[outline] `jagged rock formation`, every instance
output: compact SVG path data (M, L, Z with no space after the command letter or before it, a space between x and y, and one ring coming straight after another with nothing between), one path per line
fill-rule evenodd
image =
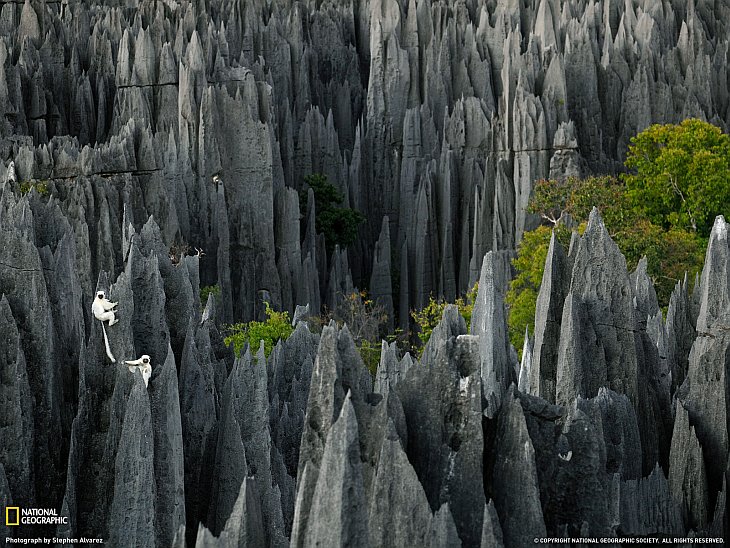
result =
M196 3L134 2L138 11L127 13L110 3L53 2L3 3L0 54L0 159L0 180L4 186L8 162L13 158L18 182L45 181L75 233L76 263L84 291L89 291L98 271L120 272L125 256L119 245L129 224L139 229L151 214L156 219L164 246L205 250L200 273L203 285L221 284L225 320L261 316L263 295L291 311L298 302L318 309L324 295L342 289L348 274L357 287L368 286L388 311L421 307L432 291L451 300L476 281L486 251L512 248L537 220L523 212L535 178L617 169L630 137L649 124L695 116L729 127L727 3L654 4L645 2L537 0L504 4L477 0L431 4L425 0L382 3L375 0L320 7L310 3L219 0L204 6ZM348 250L347 271L336 269L314 230L314 206L303 212L296 190L302 190L304 174L323 172L345 196L345 204L366 214L359 242ZM169 326L180 340L187 326Z
M545 269L552 287L566 288L538 311L536 322L548 326L564 295L560 330L553 330L553 351L524 358L518 386L516 358L505 337L503 292L509 255L489 252L483 261L471 336L455 305L447 306L420 359L398 355L397 346L384 343L375 380L361 361L349 330L332 323L315 335L304 321L266 357L262 346L235 359L222 342L216 300L211 296L201 313L199 299L199 256L187 256L177 263L160 251L160 229L151 218L138 234L132 227L125 232L125 267L112 284L110 273L102 272L95 284L117 302L120 322L108 328L110 343L121 361L147 350L155 357L148 389L139 374L107 361L99 321L86 322L80 303L50 276L42 279L50 304L46 318L63 303L78 326L78 407L71 425L60 512L70 520L56 531L58 536L101 535L116 545L283 546L347 545L518 546L544 535L722 535L726 496L727 410L723 380L729 356L724 336L730 281L726 222L718 216L709 244L695 309L682 283L674 293L675 310L663 321L642 264L632 275L595 211L583 236L576 238L562 268ZM49 449L38 442L39 423L32 420L40 408L30 372L39 358L25 341L34 331L15 316L30 313L14 288L28 281L6 268L0 308L0 324L10 344L2 352L3 432L14 441L0 455L4 500L41 499L37 478L49 481L51 469L39 468L32 454ZM1 220L11 219L33 237L9 240L25 262L41 256L71 277L74 269L63 270L64 236L52 254L47 246L38 251L32 208L38 196L17 200L5 193ZM696 325L697 333L686 359L673 362L674 370L686 362L682 385L671 382L667 334L691 333L687 326ZM535 393L549 381L556 387L554 400Z
M312 546L318 544L459 546L522 546L536 535L725 535L728 449L726 376L730 357L730 254L725 220L717 218L701 279L677 284L665 320L643 266L630 273L597 214L567 252L553 239L538 302L533 340L520 365L506 337L504 294L512 248L537 220L524 212L535 178L618 170L630 137L649 124L696 116L729 128L728 62L730 7L726 1L657 2L604 0L272 2L255 0L87 2L0 2L0 428L0 503L55 508L69 521L54 532L60 538L101 537L118 546ZM345 293L366 286L396 326L407 327L409 310L424 305L431 293L451 300L480 280L471 330L450 306L418 360L384 344L376 380L369 377L347 328L332 324L315 334L299 316L294 333L267 357L256 347L235 358L220 334L223 324L263 317L265 300L282 309L335 307ZM302 208L303 175L321 172L366 219L356 243L328 254L311 189ZM91 319L90 302L96 288L118 303L119 323L106 329L118 364L107 362L100 323ZM150 387L120 363L145 353L153 357ZM220 287L220 297L199 303L201 286ZM31 527L12 533L33 536L53 532Z

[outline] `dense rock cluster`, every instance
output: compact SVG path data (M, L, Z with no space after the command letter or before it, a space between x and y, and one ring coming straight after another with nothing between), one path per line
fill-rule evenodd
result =
M719 216L712 233L703 272L691 294L685 281L677 285L664 322L643 264L631 274L595 209L583 237L575 237L568 253L553 239L539 299L561 313L538 312L537 325L559 324L531 342L520 365L507 341L502 291L509 255L492 251L484 257L470 335L455 306L448 306L418 361L384 342L375 380L365 367L347 327L331 323L315 335L304 321L266 357L262 346L235 358L222 342L213 295L201 314L198 297L199 257L186 257L175 267L161 246L161 232L151 218L140 231L126 230L126 267L113 281L102 271L96 285L118 303L119 323L106 329L119 362L148 351L154 363L149 388L122 363L109 364L99 322L86 323L70 245L62 237L55 250L34 245L45 230L28 200L3 193L0 228L13 262L1 264L0 325L7 344L1 354L3 436L1 498L16 504L58 507L69 522L55 531L59 537L101 536L116 546L522 546L541 536L724 535L728 463L726 373L729 362L730 266L726 222ZM668 351L671 332L677 351Z
M54 532L59 538L102 537L114 546L523 546L544 535L723 535L726 521L730 339L730 256L726 222L717 218L701 279L678 283L664 318L643 264L632 274L596 213L568 251L552 240L538 302L534 341L528 341L521 364L508 341L503 300L512 247L535 221L523 212L535 178L617 168L630 137L649 124L697 116L730 127L727 66L730 7L726 1L393 0L301 2L248 0L95 2L0 2L0 505L56 508L69 521ZM282 308L334 306L343 293L366 285L396 326L433 293L452 299L480 280L471 327L449 306L419 360L384 343L375 380L364 367L347 327L331 324L314 334L304 321L267 356L257 347L236 358L222 340L221 325L262 316L265 299ZM323 173L366 218L356 245L327 254L311 190L306 211L299 206L304 174ZM117 363L107 360L101 324L91 316L91 299L100 288L116 303L119 323L106 328ZM122 363L144 354L153 360L149 387ZM200 303L200 287L218 283L221 297ZM33 535L49 531L20 528L12 534Z
M121 272L123 227L141 225L154 215L167 248L205 250L200 272L203 285L221 284L225 319L261 317L263 297L292 311L296 304L328 305L349 279L400 314L401 323L434 292L452 300L477 280L483 256L490 250L511 249L536 220L524 212L535 178L617 169L631 137L652 122L675 122L692 115L729 127L728 64L730 7L726 1L546 0L391 0L307 2L249 0L85 2L0 2L0 182L10 159L14 159L18 182L43 181L75 233L76 267L84 294L92 291L98 271ZM329 256L314 226L315 210L299 206L304 174L323 173L345 196L345 204L366 214L358 243L341 256Z

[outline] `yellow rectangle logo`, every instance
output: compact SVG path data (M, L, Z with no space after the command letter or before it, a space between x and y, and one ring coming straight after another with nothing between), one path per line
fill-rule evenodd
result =
M5 518L6 526L18 526L20 519L20 507L6 507L5 512ZM10 518L14 511L14 520Z

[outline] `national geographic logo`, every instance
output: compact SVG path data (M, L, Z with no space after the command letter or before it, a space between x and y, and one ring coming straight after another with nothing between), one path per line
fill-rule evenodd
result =
M20 521L20 507L6 507L5 512L5 522L6 526L15 526L19 525Z
M32 525L53 525L68 524L68 517L64 516L58 516L56 509L38 508L5 507L5 522L6 526Z

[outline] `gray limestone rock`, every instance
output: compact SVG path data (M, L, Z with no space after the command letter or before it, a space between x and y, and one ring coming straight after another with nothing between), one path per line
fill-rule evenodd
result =
M138 371L134 376L134 385L130 394L119 444L120 448L116 458L114 492L110 510L109 541L119 546L156 546L155 526L156 516L154 468L154 436L149 397L141 375Z
M3 465L0 462L0 502L4 507L13 506L13 501L10 489ZM11 536L11 530L4 519L0 525L0 532L3 536L4 541Z
M722 217L718 217L713 228L702 273L700 311L697 321L697 336L690 352L688 372L679 396L688 412L689 417L706 458L708 483L714 491L719 488L728 452L728 440L727 429L716 427L727 419L728 401L724 387L730 355L730 335L727 330L726 305L728 281L730 277L729 252L726 223Z
M0 430L5 441L0 452L0 464L4 469L3 479L7 487L6 492L16 492L14 500L19 505L29 505L34 499L33 467L33 416L25 357L14 318L7 299L4 294L0 298L0 332L4 333L5 343L0 354L0 414L4 417Z
M461 547L462 543L459 537L453 517L449 509L449 504L445 502L433 516L430 529L430 539L428 544L429 548Z
M481 535L483 506L486 502L483 487L484 435L482 429L482 389L477 337L468 335L452 336L441 343L430 361L413 366L395 389L402 403L408 428L407 454L422 484L432 509L448 503L460 537L468 544L477 544ZM448 321L448 308L441 323L442 330Z
M533 351L533 340L529 334L529 329L526 325L524 343L522 351L522 357L519 370L518 379L518 389L523 392L530 393L530 380L532 367Z
M393 423L389 421L388 430L383 442L374 479L369 505L368 520L371 546L393 546L426 545L431 519L431 513L425 493L412 466L409 462Z
M269 371L273 371L273 378L268 390L275 395L271 396L270 418L273 440L282 457L288 473L292 478L296 478L299 459L300 446L309 392L309 387L319 339L315 334L311 333L305 322L299 322L290 337L284 341L280 341L274 349L269 359Z
M34 469L32 476L35 482L36 502L49 502L61 497L65 464L68 452L68 436L70 432L70 420L66 423L62 422L61 405L63 401L63 361L56 358L53 338L54 320L44 273L44 266L38 250L34 244L34 220L27 197L16 201L12 193L5 191L0 198L0 233L5 249L4 259L0 263L0 294L5 302L3 314L6 330L2 337L8 342L5 368L16 367L9 365L24 358L26 366L19 365L20 378L12 379L6 376L3 385L16 385L16 390L23 388L22 370L27 370L27 381L33 403L33 449L26 446L27 456L33 455L33 461L16 462L13 467L19 472L25 467L29 471L20 474L21 482L28 483L31 463ZM23 428L16 422L22 409L29 410L32 402L27 395L22 402L15 397L8 402L13 409L10 416L15 415L16 428ZM29 414L21 420L27 425ZM64 416L73 415L64 408ZM21 500L24 495L18 494L14 497ZM20 346L23 356L17 357Z
M216 400L218 396L214 378L214 359L208 328L211 320L205 320L202 326L197 326L195 320L191 320L182 354L178 386L184 460L185 486L186 531L195 531L195 522L201 519L206 513L205 507L208 495L204 486L210 482L211 473L205 461L205 449L209 439L214 435L214 430L217 420L217 409Z
M490 500L488 504L484 506L484 518L482 530L481 544L481 548L486 548L490 547L499 548L503 548L503 537L500 522L494 505L494 501Z
M696 336L694 321L691 311L690 298L687 279L685 275L685 279L677 284L670 298L666 316L667 365L671 372L671 387L673 392L682 385L688 371L688 360L692 345Z
M248 352L236 361L226 384L223 400L224 417L219 432L216 454L216 468L219 473L213 475L212 506L208 517L214 524L213 533L222 531L230 516L239 494L237 486L241 483L246 475L253 475L257 480L258 503L261 507L267 546L281 546L284 542L284 527L279 486L275 485L272 475L271 450L272 445L269 421L269 410L266 365L263 342L254 362Z
M567 524L570 530L581 530L581 535L592 536L609 536L613 533L618 522L618 513L613 504L612 484L607 478L607 455L602 428L601 416L595 406L583 405L580 399L569 409L557 448L558 466L554 477L555 495L551 502L555 505L555 513L562 524Z
M265 543L266 536L256 491L256 481L247 476L242 482L240 491L232 512L222 534L228 536L232 543L231 545L239 548L261 546Z
M638 378L635 334L636 325L629 281L624 259L615 243L611 239L598 212L595 208L591 214L588 227L580 240L575 256L569 293L566 297L561 325L560 348L558 354L558 378L556 400L560 403L570 403L576 396L591 397L597 395L599 386L608 386L617 392L626 394L635 407L638 402Z
M494 503L501 522L505 547L524 546L535 538L547 535L541 506L535 457L535 451L529 435L523 411L518 400L508 393L499 414L495 445L494 467L492 474L492 482L494 494Z
M514 365L511 360L510 344L508 339L506 313L504 305L504 297L511 274L510 254L490 252L485 256L479 281L479 287L473 311L470 333L478 337L481 362L481 375L484 394L488 402L487 409L488 416L494 417L500 407L502 396L509 386L517 380Z
M391 277L391 256L389 222L387 215L383 219L381 233L375 247L372 272L369 286L372 299L383 309L388 318L387 323L388 332L393 331L394 321L394 314L393 295Z
M237 499L230 516L220 536L216 537L204 526L200 525L194 545L198 548L244 548L260 546L264 546L266 541L255 485L255 480L251 477L245 477L241 484ZM183 526L182 531L176 538L182 539L185 535ZM184 540L179 544L184 547Z
M532 354L525 352L521 375L506 333L504 299L512 251L537 219L524 211L536 179L621 171L629 139L651 123L675 123L691 115L730 128L727 62L730 8L723 2L559 2L555 0L486 0L315 2L46 2L27 0L0 3L0 303L0 438L0 499L59 510L70 522L55 531L62 538L101 536L116 545L283 545L298 545L346 530L360 542L371 542L363 528L386 467L414 493L423 490L433 516L421 544L514 546L542 534L724 535L726 485L730 285L726 221L717 218L702 273L691 294L686 280L677 286L663 322L643 262L632 276L595 213L583 238L574 235L568 255L552 243L538 300ZM481 279L470 339L458 311L448 306L419 362L385 347L374 387L348 331L328 325L319 339L302 321L268 358L234 363L223 326L264 318L264 301L290 313L308 303L313 317L359 286L387 309L390 327L409 328L410 312L436 297L452 301ZM321 491L344 462L324 456L349 390L354 416L340 440L355 438L361 477L360 522L344 520L330 531ZM343 197L342 204L364 214L356 242L328 256L312 191L306 212L299 200L304 175L323 173ZM122 365L108 363L101 326L88 305L98 287L118 302L118 323L105 329L117 362L151 354L154 370L149 389ZM200 304L199 287L218 285L221 296ZM572 483L593 486L595 501ZM117 476L132 469L131 484ZM523 391L513 402L512 382ZM350 494L343 474L339 492Z
M168 347L168 353L164 364L153 369L153 376L149 385L149 390L154 440L154 468L156 481L155 520L156 542L170 545L178 528L185 525L185 516L183 438L180 411L180 401L175 360L171 347Z
M405 376L411 364L408 358L405 357L398 361L396 343L389 344L382 340L381 351L381 355L374 381L374 392L381 394L385 397Z
M141 230L139 238L140 248L144 254L157 256L157 263L165 295L165 315L170 333L170 344L177 354L181 355L188 326L190 319L197 314L199 305L198 300L199 290L197 281L199 257L180 257L179 263L175 264L170 260L167 247L163 242L160 230L154 218L150 217ZM129 259L136 257L133 248Z
M702 272L699 315L697 321L697 329L698 333L704 333L716 328L721 328L730 322L730 279L730 245L728 241L728 228L727 224L722 216L717 216L711 234L706 256L705 264Z
M545 268L536 306L534 331L535 335L532 363L530 370L530 393L540 396L549 401L555 401L555 389L557 377L558 352L559 348L563 307L568 289L568 263L563 249L553 232L551 238Z
M298 476L302 471L306 462L311 461L315 466L319 467L329 430L339 414L346 395L346 390L350 391L353 404L358 410L364 403L365 397L371 392L372 380L358 355L351 337L346 327L339 331L333 322L323 329L313 369L299 455Z
M244 444L241 439L240 427L236 418L233 399L227 394L222 411L222 415L218 430L218 435L215 453L215 466L213 470L207 522L211 525L213 533L222 531L233 509L234 504L238 497L238 487L249 473ZM245 362L250 366L250 356Z
M635 411L628 399L625 395L620 395L606 388L600 388L597 396L592 399L592 404L596 406L601 418L601 428L604 438L606 457L606 471L610 474L619 473L622 480L637 479L642 476L641 463L642 449L639 428Z
M292 320L292 325L295 326L300 322L305 321L310 315L310 311L309 304L305 305L296 305L295 311Z
M670 457L669 486L673 499L682 505L686 512L685 522L693 529L698 530L706 525L709 517L708 498L708 487L703 452L695 433L694 428L690 425L688 412L679 400L677 405Z
M657 298L653 285L647 273L647 260L645 256L639 262L635 270L630 276L635 302L635 306L642 318L647 317L655 316L659 310Z
M358 435L358 426L355 411L349 392L342 406L342 411L337 421L333 424L324 447L317 483L314 489L307 527L303 546L317 546L321 545L368 546L368 514L363 482Z
M654 535L660 532L664 534L674 536L685 530L683 523L681 506L672 497L669 485L661 468L657 465L648 477L620 482L618 499L621 519L621 530L627 534L640 536Z

